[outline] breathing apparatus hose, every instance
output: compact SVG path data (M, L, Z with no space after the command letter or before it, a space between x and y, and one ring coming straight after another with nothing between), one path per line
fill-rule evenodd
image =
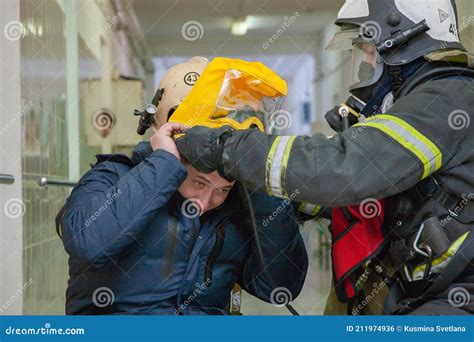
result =
M267 266L265 261L263 252L258 232L255 215L251 201L249 193L246 187L242 186L248 205L252 228L253 232L258 255L264 273L272 288L275 289L278 287L270 273L267 270ZM291 314L295 316L299 316L299 314L290 303L286 303L285 306Z

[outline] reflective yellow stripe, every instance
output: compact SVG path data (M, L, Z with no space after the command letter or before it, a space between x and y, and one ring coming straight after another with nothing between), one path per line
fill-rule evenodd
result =
M272 165L272 162L275 154L276 148L281 140L281 136L277 136L274 141L267 156L266 165L265 184L266 182L265 188L266 186L266 191L269 195L271 192L270 177L270 173Z
M305 213L312 216L315 216L321 211L322 207L317 205L305 202L302 202L298 208L298 211Z
M278 136L274 141L267 156L266 167L266 178L265 180L267 193L280 197L287 197L285 190L285 180L286 170L291 150L292 145L296 137L294 136Z
M280 183L281 193L284 197L288 197L285 190L286 186L285 182L286 176L286 170L288 163L289 158L292 145L296 137L297 136L293 136L289 138L285 148L285 150L281 167L280 176Z
M382 131L391 137L407 149L415 154L420 160L423 164L424 170L422 178L423 179L430 175L430 166L429 161L426 156L422 153L411 143L391 129L382 124L373 122L367 122L363 124L364 126L376 128Z
M377 115L368 119L364 122L360 123L354 126L361 126L372 127L380 130L395 140L407 149L416 155L418 159L422 162L424 170L422 177L422 180L438 169L442 166L442 153L435 144L409 124L400 118L391 115L387 115Z
M439 273L449 262L452 257L457 251L461 245L465 240L470 232L466 232L466 233L457 239L449 248L444 254L437 258L432 261L431 272L435 271L435 273ZM422 279L424 272L426 268L426 263L417 267L413 271L413 279Z
M386 119L397 123L406 129L426 145L433 153L436 157L436 169L435 171L442 167L442 154L438 147L430 140L423 135L412 126L405 121L397 117L390 115L378 115L377 117L382 119Z

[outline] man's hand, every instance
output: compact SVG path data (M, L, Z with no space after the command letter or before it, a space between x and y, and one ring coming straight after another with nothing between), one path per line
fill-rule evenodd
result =
M163 125L150 139L150 143L153 150L162 149L174 155L180 160L180 154L172 137L172 136L177 133L179 134L190 127L183 124L168 122Z
M196 126L185 132L184 136L177 139L176 144L181 155L194 167L200 172L209 173L217 170L221 176L225 178L222 168L222 156L225 140L231 136L234 131L234 129L229 126L224 126L217 129L213 129L202 126Z

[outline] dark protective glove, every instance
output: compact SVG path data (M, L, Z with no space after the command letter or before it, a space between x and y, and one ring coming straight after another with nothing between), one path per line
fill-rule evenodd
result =
M225 141L232 135L235 130L229 126L225 126L215 129L210 128L203 126L195 126L185 132L184 136L177 138L175 142L182 157L200 172L209 173L217 170L220 175L228 180L223 170L222 161L222 157Z
M342 106L335 106L334 108L330 110L325 114L325 118L328 123L332 129L339 133L343 132L344 128L343 120L340 114L339 113L339 108ZM349 122L349 127L350 127L359 122L358 118L351 113L348 114Z

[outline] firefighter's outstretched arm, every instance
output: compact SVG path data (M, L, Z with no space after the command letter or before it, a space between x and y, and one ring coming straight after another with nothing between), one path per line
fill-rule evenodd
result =
M437 85L424 85L400 101L391 109L390 114L378 115L339 134L329 137L319 134L312 137L300 136L282 136L268 135L256 130L236 131L224 141L221 165L215 164L215 168L227 177L237 179L247 187L253 189L260 188L272 195L283 197L290 197L297 192L297 201L305 201L325 206L340 206L356 204L368 198L383 198L404 191L440 169L454 154L457 143L463 139L466 132L450 129L448 115L454 110L468 110L468 108L459 108L460 101L453 99L440 101L433 97L433 88ZM181 152L190 155L191 163L200 164L204 158L207 161L216 160L215 154L220 153L216 142L212 143L214 133L209 133L207 147L196 140ZM440 117L429 110L433 106L442 106L446 117ZM418 105L420 101L428 104L422 111ZM458 85L450 83L450 87ZM196 153L191 152L194 147Z
M399 145L394 139L377 129L361 126L360 132L355 128L329 138L320 134L311 137L301 136L281 136L269 135L256 131L237 132L226 142L223 155L223 169L225 174L240 181L249 188L261 188L271 195L283 197L289 197L296 193L299 200L326 206L356 204L369 197L380 198L403 191L419 181L424 171L423 166L410 151Z

